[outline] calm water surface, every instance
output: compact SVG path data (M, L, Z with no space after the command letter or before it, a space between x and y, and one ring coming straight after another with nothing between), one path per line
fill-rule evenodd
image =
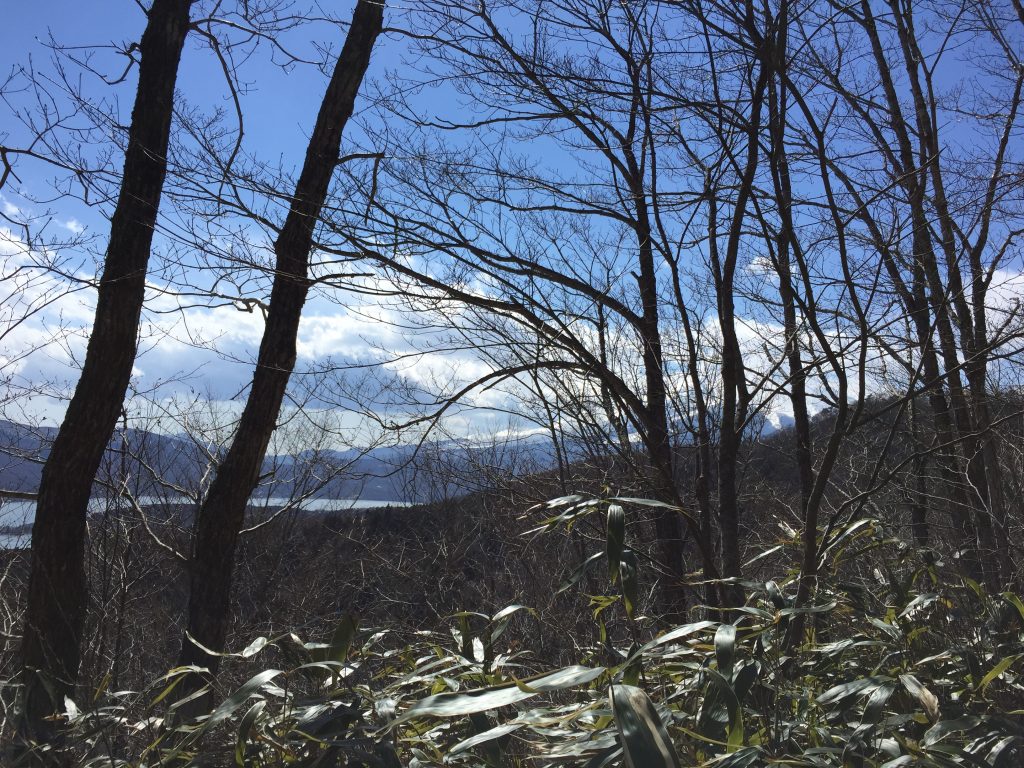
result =
M310 498L297 505L299 509L312 512L330 512L388 507L400 507L411 506L406 502L386 501L367 499L342 499ZM0 528L11 528L31 524L34 519L35 505L34 501L3 499L0 503ZM31 540L28 532L21 534L0 533L0 550L26 548ZM140 497L139 502L144 508L166 504L183 505L192 503L184 497L174 498ZM250 503L256 507L280 507L291 502L286 498L271 497L254 500ZM91 512L98 513L108 508L110 501L100 498L91 500L89 507Z

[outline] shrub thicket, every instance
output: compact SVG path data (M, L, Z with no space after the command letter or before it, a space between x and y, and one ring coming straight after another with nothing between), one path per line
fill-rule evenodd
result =
M538 616L529 608L515 604L492 615L460 611L434 630L412 631L386 627L360 628L352 616L343 616L328 643L305 642L294 634L257 639L230 660L249 669L249 679L200 719L181 723L173 693L185 670L175 669L141 692L98 690L90 703L66 702L72 737L62 748L82 766L220 765L503 766L764 766L1015 766L1024 758L1024 602L1012 592L993 595L968 579L942 580L943 562L893 536L875 519L853 521L823 542L824 570L812 605L793 606L795 573L780 574L778 581L742 583L750 598L741 609L664 630L642 613L644 570L629 547L623 505L615 501L571 497L552 502L543 529L575 524L584 516L605 515L607 544L586 562L608 566L607 594L586 595L597 630L586 638L564 638L577 648L575 664L554 669L529 648ZM793 618L805 616L802 636L792 637ZM561 587L579 590L579 567Z

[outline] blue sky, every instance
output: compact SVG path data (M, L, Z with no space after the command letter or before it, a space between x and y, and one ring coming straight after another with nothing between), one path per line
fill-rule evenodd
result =
M178 312L174 297L152 295L144 318L134 384L156 403L196 397L222 401L244 391L262 331L260 315L224 306ZM411 338L407 322L396 310L369 297L356 298L341 306L319 293L307 305L299 338L300 367L311 368L330 360L363 362L389 354L411 353L412 357L384 368L383 377L430 391L439 382L450 385L482 375L487 366L468 352L416 356L417 345L429 347L423 336ZM0 72L26 64L31 56L39 73L52 72L51 53L44 44L50 36L68 46L99 46L92 64L112 77L124 70L124 57L116 52L140 37L145 18L132 0L79 3L63 1L16 4L0 33ZM276 64L270 46L263 45L244 63L242 79L246 151L256 158L291 169L301 160L307 128L312 123L326 79L313 66L301 64L286 70ZM25 388L45 381L53 392L68 391L75 381L75 361L83 353L92 307L91 291L80 291L40 313L25 330L36 332L23 343L40 346L36 353L15 367ZM40 163L20 163L21 185L3 191L1 203L31 216L48 207L56 216L49 231L65 236L82 228L96 235L93 250L74 251L85 276L99 264L107 227L101 214L68 197L46 205L25 200L15 193L20 187L35 198L47 197L52 172ZM179 75L179 90L188 103L206 112L219 108L230 110L231 102L217 61L198 36L192 35L187 43ZM476 407L509 407L508 397L499 387L468 398L468 408L450 420L454 431L464 434L508 428L508 417L500 412L487 414ZM340 27L319 22L284 36L283 44L301 56L314 56L318 46L339 47L345 33ZM554 165L571 179L580 158L569 155L551 139L537 137L509 148L536 161ZM132 78L112 89L87 73L83 88L99 98L116 99L121 123L127 123L134 94ZM389 68L401 65L403 43L390 36L378 41L368 79L382 78ZM43 418L52 423L60 418L60 399L33 397L23 411L8 408L7 418ZM465 96L443 88L427 91L427 107L435 113L458 116ZM361 125L357 118L346 129L346 148L374 145L374 125ZM351 15L351 2L330 6L343 21ZM402 6L388 10L388 24L402 24ZM16 124L2 140L16 145L20 137ZM42 347L49 333L62 342ZM357 416L340 417L356 430ZM14 94L10 100L24 105L24 95ZM363 106L373 88L364 84ZM172 215L165 202L163 215Z
M226 306L178 311L175 298L154 294L147 300L133 385L159 403L200 397L223 401L244 391L262 331L261 315ZM44 77L54 72L53 53L45 46L49 38L79 49L72 55L83 56L90 47L93 67L111 78L123 70L125 58L118 51L140 37L145 18L134 2L88 3L57 1L15 4L5 12L5 23L0 29L0 72L7 73L30 64ZM263 44L241 66L246 151L255 158L291 171L301 162L308 126L312 125L326 79L312 64L280 67L281 57ZM3 367L25 391L43 383L49 393L66 393L75 382L75 360L82 356L93 305L91 290L78 290L47 307L4 340ZM342 306L318 292L307 305L299 342L301 370L323 365L328 361L358 361L411 350L406 334L390 323L397 318L393 310L365 297ZM19 179L0 192L0 204L14 219L53 214L43 232L58 241L80 233L96 235L89 247L64 249L59 257L70 259L78 276L88 278L98 269L108 225L101 212L70 197L49 201L54 172L42 163L23 161L16 167ZM217 60L196 34L187 41L177 88L188 104L207 112L222 107L232 113L229 93ZM339 49L345 29L335 24L315 23L287 34L279 41L296 55L311 58ZM417 357L387 368L382 375L424 385L434 376L449 377L455 366L466 376L480 369L470 359L427 361ZM57 422L63 407L59 398L35 396L5 403L7 419ZM112 88L85 72L83 91L116 102L121 123L127 123L135 91L132 78ZM369 78L380 77L399 55L395 39L381 39L373 58ZM31 251L17 231L8 231L8 241L0 244L9 269ZM25 140L25 133L17 123L6 119L0 131L0 141L16 147ZM369 140L356 119L346 129L346 148ZM8 102L17 108L31 105L26 93L8 87ZM344 21L351 15L350 2L331 8ZM25 284L20 294L31 298L43 288ZM341 422L355 429L356 415L340 415ZM270 234L254 231L253 238L267 245ZM462 424L465 431L481 420L478 414ZM19 359L18 351L31 349L33 354ZM173 215L165 200L161 215ZM32 226L38 232L41 220L36 218Z
M141 37L146 17L132 0L103 0L99 2L72 2L68 0L41 0L35 3L24 2L10 3L4 10L4 24L0 26L0 73L32 63L43 76L53 72L53 53L46 47L51 37L62 45L82 48L74 54L83 57L89 47L95 69L113 78L125 68L125 57L119 52ZM312 123L325 79L309 65L298 64L286 69L275 64L283 59L265 44L240 67L247 148L268 161L281 157L291 166L301 161L305 132ZM188 37L179 72L178 89L189 103L208 110L219 107L230 109L231 103L219 63L197 34ZM315 23L284 34L279 42L299 56L312 58L318 56L311 43L338 51L345 31L337 26ZM106 87L96 78L85 75L84 88L98 97L117 100L123 119L127 123L134 96L134 77L114 88ZM380 45L374 55L374 71L382 71L394 46ZM47 176L33 168L18 169L29 185ZM348 19L352 3L333 3L338 18ZM15 125L5 126L17 137Z
M226 400L244 392L262 331L261 315L228 305L180 309L181 299L159 292L161 276L154 269L134 385L156 403L175 397ZM431 327L414 329L416 322L374 295L351 295L340 303L318 290L307 306L299 336L300 369L307 370L328 363L365 363L392 355L409 355L382 368L382 385L405 383L427 391L439 382L453 386L481 375L488 365L466 350L417 355L417 348L432 350ZM121 50L140 36L145 18L133 0L82 3L55 1L10 4L0 28L0 73L30 62L42 77L55 71L45 43L50 34L81 57L93 45L93 68L114 78L125 68ZM291 171L301 161L307 129L312 124L325 81L324 75L309 63L283 69L271 46L263 44L242 63L246 153L259 161ZM33 219L37 231L47 211L54 217L43 231L55 241L92 233L94 240L76 248L25 243L21 232L9 230L0 246L7 268L31 257L65 259L76 277L91 278L102 260L107 225L101 212L69 197L53 199L50 182L56 173L42 163L19 162L19 180L0 192L0 212ZM67 392L75 382L76 361L81 358L92 312L92 293L83 289L51 303L0 342L0 378L10 377L26 391L42 383L50 393ZM492 130L445 134L439 141L466 141L462 147L484 159L491 148L546 167L547 177L586 182L587 152L571 147L569 140L540 128L527 138L508 140L505 125ZM196 34L187 42L179 79L180 105L205 112L226 108L230 124L231 102L218 62ZM377 82L391 69L405 73L402 42L392 35L379 40L355 118L346 129L345 151L382 148L369 104ZM344 37L344 25L317 22L286 34L281 42L300 56L326 58L327 48L336 52ZM474 407L514 407L507 393L495 389L476 393L455 423L461 432L501 430L508 419L501 413L486 415ZM430 114L464 119L478 93L443 87L425 90L416 103ZM111 88L94 74L82 73L82 90L116 104L119 124L127 123L134 94L133 78ZM37 396L4 403L6 417L60 420L60 398ZM747 330L755 367L763 342L779 338L778 319L765 315L763 305ZM8 313L46 301L45 285L10 282L18 302L0 302L0 327ZM772 282L757 257L759 244L751 239L751 261L745 276L755 293ZM26 138L4 104L0 141L17 146ZM32 98L14 80L5 89L5 99L14 109L29 107ZM610 246L625 265L617 277L625 295L631 290L629 250ZM245 234L265 257L272 234L248 224ZM706 276L699 244L685 254L693 263L698 293ZM410 19L405 6L389 5L388 23L399 27ZM238 284L266 292L266 275L243 276ZM328 6L344 22L351 14L351 1ZM1016 271L1006 274L1007 294L1016 294L1021 275ZM185 265L182 277L199 282L211 279ZM396 142L386 148L390 157L401 156L405 147ZM165 202L162 214L172 224L174 209ZM278 206L270 218L280 222L284 212ZM578 265L586 271L587 257L577 255ZM328 407L320 388L316 405ZM686 168L682 168L680 189L686 189ZM299 388L312 378L299 374ZM713 312L709 311L710 333L714 334ZM628 338L621 348L633 349Z

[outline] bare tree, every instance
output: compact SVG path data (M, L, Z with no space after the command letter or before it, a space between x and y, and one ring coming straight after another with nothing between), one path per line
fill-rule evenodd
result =
M229 602L236 545L250 497L257 483L268 443L275 427L289 379L295 365L298 326L310 283L309 260L314 244L314 232L339 160L343 130L354 109L355 100L383 21L383 5L363 0L357 4L345 44L337 60L313 130L287 217L275 240L275 275L266 317L266 325L248 398L231 444L207 492L197 518L191 564L187 635L182 642L180 660L182 664L199 664L215 674L220 660L205 649L222 650L229 618Z
M104 269L98 288L96 315L81 376L43 471L32 538L32 564L22 646L25 685L23 731L28 738L48 739L53 729L47 718L66 696L73 696L80 660L80 642L86 602L83 556L88 503L96 471L119 416L132 368L153 233L163 185L177 71L189 23L190 0L154 0L140 45L139 82L128 140L122 186L113 218Z
M800 602L811 599L818 561L836 525L895 476L885 470L920 394L929 397L938 435L924 453L942 470L968 573L982 575L977 551L997 547L988 518L998 519L998 484L982 473L985 452L982 372L1017 344L1012 311L993 337L984 316L991 304L985 286L1016 242L1008 153L1017 122L1017 68L1003 76L989 63L997 112L972 113L997 129L989 173L976 173L978 206L933 202L942 152L915 147L903 102L916 103L911 85L901 97L877 67L921 58L899 29L913 9L892 7L885 21L884 43L874 41L864 11L829 4L680 2L652 4L505 2L479 6L426 6L413 36L422 43L421 80L411 75L389 105L405 123L378 175L350 178L360 202L338 205L338 254L375 259L413 308L459 326L445 341L461 349L482 348L488 372L447 390L454 397L504 382L536 395L568 422L605 435L606 447L642 445L653 495L696 513L685 517L707 576L742 577L742 543L758 523L741 481L744 456L759 419L786 399L793 418L803 544ZM882 422L891 434L862 486L838 488L835 480L845 441ZM942 36L969 32L996 59L1013 55L1013 45L986 42L998 12L962 17L947 9L933 15L924 38L943 55ZM951 267L971 259L928 247L944 229L1004 238L980 247L972 274L957 281ZM471 98L472 115L443 115L416 96L428 82ZM680 584L681 538L661 519L657 538L667 585ZM897 402L873 412L866 403L894 364L907 376ZM922 80L923 118L947 104ZM978 383L972 395L958 382L972 366ZM813 415L825 408L828 431L815 434ZM722 596L732 604L743 599L733 580ZM975 286L971 300L957 302L968 284ZM682 467L693 466L692 484L681 479ZM912 338L895 338L908 321ZM692 445L693 463L680 461ZM526 145L541 155L517 154Z
M429 6L420 24L428 76L474 98L475 118L434 117L415 102L397 104L395 111L409 120L410 133L394 140L403 150L383 168L401 193L364 191L376 227L354 250L368 252L391 274L412 281L411 293L446 308L463 303L479 310L457 320L494 353L495 367L478 385L519 377L525 387L542 370L553 380L579 379L626 450L634 435L643 448L651 494L670 505L699 510L699 514L658 513L654 518L667 615L681 617L685 604L682 526L687 525L710 583L706 600L718 603L715 577L741 575L739 475L741 448L768 380L747 370L740 338L736 279L748 257L747 219L763 171L760 135L766 120L768 68L757 56L759 26L774 23L749 6L737 12L716 5L714 19L692 4L645 4L511 2L483 6ZM681 482L679 452L687 448L691 430L699 447L694 498ZM559 161L541 164L515 154L513 140L548 145ZM697 71L709 59L729 75L696 86L678 76ZM432 262L429 275L381 252L382 240L397 253L417 253ZM712 343L720 357L709 379L701 360ZM710 311L693 290L700 282L712 286ZM678 53L670 41L682 33L696 53ZM724 590L730 603L742 599L734 584ZM484 284L484 290L466 288L467 279Z
M910 320L911 339L878 339L906 371L910 391L926 393L935 431L933 445L928 447L942 476L948 510L965 572L995 588L1014 571L1004 530L1006 512L991 422L989 375L1020 345L1016 309L996 304L989 288L1011 261L1020 232L1020 210L1013 200L1019 162L1012 153L1012 137L1020 132L1021 79L1017 47L1022 21L1016 4L971 5L954 3L931 6L892 2L879 11L866 2L844 7L832 4L821 14L831 32L812 47L810 65L826 75L835 106L844 108L857 130L830 129L835 138L821 154L842 187L851 219L863 227L856 240L869 244L901 314ZM940 86L940 73L958 65L985 86L972 96ZM900 328L901 324L891 316L880 328ZM858 160L858 151L877 159L873 165ZM958 127L952 128L945 116L955 114ZM968 135L980 142L970 146L963 141ZM918 519L926 505L918 503Z

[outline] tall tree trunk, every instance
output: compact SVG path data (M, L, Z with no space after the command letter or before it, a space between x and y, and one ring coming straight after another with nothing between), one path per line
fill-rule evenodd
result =
M921 426L917 398L913 397L910 402L911 448L914 455L913 467L914 485L913 489L908 491L910 495L911 527L914 540L918 547L927 547L929 543L928 507L926 481L927 462L924 450L924 443L921 436Z
M64 696L73 696L80 663L82 630L87 600L84 554L88 503L95 475L120 414L136 354L137 336L154 229L164 181L176 78L189 22L190 0L154 0L140 46L139 82L129 132L121 189L112 219L104 268L98 290L95 319L79 381L42 473L32 537L32 560L22 648L24 676L23 736L46 741L53 736L52 724L44 719L62 706Z
M941 447L936 453L936 461L949 493L948 508L958 546L960 565L965 574L978 581L984 578L981 560L978 550L978 533L970 512L971 506L964 488L964 475L958 453L958 438L950 407L942 388L942 376L932 338L932 331L924 288L925 281L921 267L915 261L913 283L914 304L911 309L912 320L914 324L922 357L923 376L935 425L936 439Z
M720 607L719 586L710 574L718 572L714 550L711 493L713 463L712 458L712 441L710 432L708 408L700 375L698 348L689 317L689 312L681 290L677 270L674 269L674 289L686 339L687 355L687 368L693 402L697 441L694 463L694 491L699 513L699 525L691 528L702 554L705 574L705 604L711 607Z
M960 540L960 560L964 573L981 581L985 576L984 563L978 552L978 537L991 539L991 530L986 536L987 511L969 498L964 486L965 472L961 456L964 427L970 433L959 383L958 363L948 323L947 300L932 243L925 201L929 168L937 159L929 156L930 124L919 93L915 99L915 116L921 124L913 126L920 139L921 158L915 155L909 121L905 119L891 67L869 1L861 0L858 22L867 33L891 118L890 127L897 139L899 163L898 179L906 194L912 228L913 260L912 293L906 293L904 302L913 320L921 351L924 379L935 420L938 441L944 447L936 454L939 467L950 488L949 514ZM913 90L917 90L915 62L905 61ZM914 55L907 47L906 30L901 29L901 42L905 55ZM949 402L941 389L944 377L950 389ZM935 319L935 328L929 321L929 300ZM944 375L938 363L941 352L946 369ZM936 349L932 337L938 334L941 348ZM899 7L890 4L896 18L900 17Z
M668 403L660 325L658 288L654 260L650 214L641 173L631 152L627 157L633 183L632 193L635 203L635 228L638 246L639 264L638 286L642 305L641 328L646 397L646 444L655 476L655 496L661 501L671 504L682 503L677 489L668 418ZM664 619L670 624L681 624L686 618L685 565L680 514L670 510L655 510L654 522L660 563L667 573L662 590L662 609Z
M779 294L782 305L785 339L785 354L789 370L789 397L793 413L794 457L798 468L803 547L796 606L805 606L814 593L818 572L818 505L812 498L815 484L813 447L807 398L807 372L802 359L800 338L803 331L797 315L797 294L793 281L792 259L797 256L799 246L795 222L792 217L793 195L785 143L785 133L787 121L787 89L776 83L776 76L784 77L785 73L779 71L769 82L768 96L770 131L770 150L769 161L780 220L777 236L777 252L775 268L779 283ZM780 7L773 59L777 68L785 65L787 40L788 5L784 0ZM804 614L797 614L792 620L786 639L786 647L791 648L803 638ZM808 304L813 304L813 296L806 296ZM804 311L813 312L812 305Z
M973 309L969 304L960 269L961 253L958 249L954 223L945 191L940 154L939 127L933 120L932 74L921 65L925 59L918 44L912 5L904 6L889 0L913 99L917 132L920 138L921 168L927 170L932 182L931 202L938 222L937 248L945 260L945 277L948 288L943 285L935 255L928 263L941 350L947 370L951 403L959 430L969 486L968 497L972 505L979 538L986 555L981 561L987 584L992 591L999 590L1001 558L994 557L997 548L992 527L989 473L990 452L983 449L984 434L979 425L979 409L985 410L985 360L984 339L986 335L984 273L980 265L980 254L974 249L967 249L971 252ZM952 326L954 322L958 327L968 384L973 387L969 397L961 383L959 372L960 361ZM981 381L971 382L972 374Z
M224 646L229 617L229 605L236 546L248 501L254 489L296 359L296 341L301 313L309 289L308 268L316 222L326 199L332 176L338 162L343 130L353 110L354 103L383 21L383 4L362 0L356 7L349 33L332 75L309 142L303 166L286 220L275 242L276 268L265 328L250 392L233 440L202 505L196 527L192 560L187 625L188 634L204 647L220 651ZM214 676L220 660L184 637L179 662L206 667ZM194 691L201 681L194 677L186 687Z
M722 558L722 576L736 580L741 577L741 558L739 522L740 512L739 490L737 486L742 432L749 404L742 351L737 333L734 285L744 222L748 203L754 191L754 182L760 161L759 136L762 124L762 110L766 96L768 66L762 61L758 67L757 79L752 88L748 123L745 127L747 147L730 224L724 259L720 259L714 240L717 235L717 224L711 231L711 259L714 276L718 318L722 335L722 358L720 374L722 385L722 408L718 461L719 514ZM743 605L744 595L742 587L734 581L722 590L723 603L730 608ZM718 214L712 213L712 222Z

